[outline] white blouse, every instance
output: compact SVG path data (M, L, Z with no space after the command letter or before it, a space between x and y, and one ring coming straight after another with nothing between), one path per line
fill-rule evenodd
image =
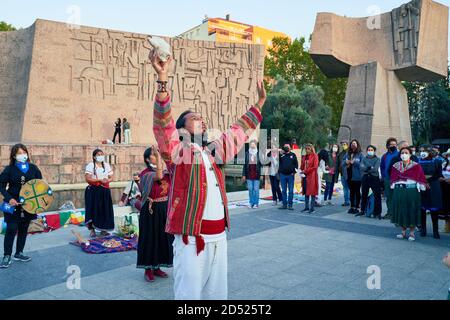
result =
M113 174L111 167L108 163L104 163L104 168L100 166L99 168L98 165L95 169L95 175L94 172L94 163L92 162L86 166L85 173L88 174L92 175L93 178L101 180L107 178L111 177Z

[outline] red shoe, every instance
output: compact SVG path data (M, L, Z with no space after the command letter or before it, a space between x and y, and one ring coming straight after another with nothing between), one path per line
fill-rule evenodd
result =
M154 275L162 278L168 278L168 274L159 269L157 269L154 271Z
M154 282L155 280L154 275L152 270L146 270L144 276L146 281L149 282Z

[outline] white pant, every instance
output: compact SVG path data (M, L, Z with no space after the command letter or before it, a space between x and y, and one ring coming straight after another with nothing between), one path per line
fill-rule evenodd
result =
M125 129L124 132L124 143L126 144L130 144L132 143L131 138L131 130L129 129Z
M198 256L195 243L186 245L182 242L182 237L176 237L173 244L174 256L174 282L175 300L228 300L227 273L227 239L213 242L205 243L205 249Z

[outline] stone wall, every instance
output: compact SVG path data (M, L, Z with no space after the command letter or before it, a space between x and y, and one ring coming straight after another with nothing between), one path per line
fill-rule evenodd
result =
M14 32L0 33L0 70L8 70L0 73L0 121L5 127L0 129L0 142L23 142L29 144L71 144L94 145L105 139L112 139L115 119L126 117L131 125L133 143L147 145L155 141L151 130L153 98L155 94L157 77L148 58L151 47L147 39L148 35L82 26L78 29L72 29L64 23L42 20L38 20L30 28ZM264 46L258 45L219 43L172 38L165 38L171 43L174 59L170 72L169 87L173 101L174 117L189 108L202 114L210 127L222 130L227 128L253 104L257 98L256 81L263 77L264 61Z
M41 170L44 178L49 184L72 184L85 182L85 166L92 161L92 152L99 146L107 156L107 162L111 164L114 171L114 181L126 181L130 180L133 173L142 171L145 166L143 163L143 153L147 147L143 145L130 146L88 145L40 145L27 145L31 158L32 162L37 164ZM10 149L12 145L0 145L0 165L2 169L9 163Z

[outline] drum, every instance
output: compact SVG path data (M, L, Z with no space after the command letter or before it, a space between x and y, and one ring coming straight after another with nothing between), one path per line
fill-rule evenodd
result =
M46 181L38 179L28 181L28 182L23 185L20 192L19 201L25 211L31 214L39 214L44 212L48 210L54 199L53 192L52 190Z

